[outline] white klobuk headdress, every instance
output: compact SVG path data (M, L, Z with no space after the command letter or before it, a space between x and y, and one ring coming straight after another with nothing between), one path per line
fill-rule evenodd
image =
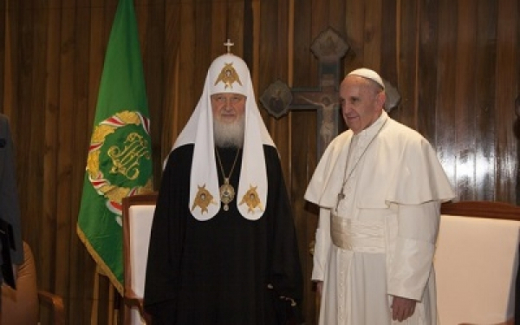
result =
M210 95L217 93L236 93L246 96L245 119L245 128L242 163L237 194L233 204L237 204L238 210L244 218L251 220L257 220L263 215L267 198L267 178L263 144L275 146L264 124L257 105L249 70L245 62L237 56L227 53L215 59L212 63L207 74L202 95L191 117L174 144L173 149L189 143L194 143L193 161L191 171L189 208L195 219L202 221L208 220L216 215L221 208L221 204L214 147L213 118Z

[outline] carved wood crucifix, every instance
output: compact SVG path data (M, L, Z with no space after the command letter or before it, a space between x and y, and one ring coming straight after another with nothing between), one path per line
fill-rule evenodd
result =
M319 61L319 86L306 88L291 88L285 83L279 80L271 84L260 97L260 101L269 113L277 119L291 111L298 110L317 110L317 157L320 158L327 146L338 133L339 115L339 108L338 91L340 80L344 76L341 67L341 60L351 48L336 31L329 27L318 36L312 43L311 50ZM384 80L387 94L387 103L384 108L389 111L399 103L400 97L396 89Z
M300 88L296 88L290 89L287 84L279 80L271 84L259 99L270 114L277 118L287 114L289 110L316 110L318 127L317 130L317 153L319 158L333 138L338 134L338 89L340 74L342 74L340 60L349 51L349 45L330 27L319 35L312 43L311 50L319 61L319 73L320 81L318 87Z

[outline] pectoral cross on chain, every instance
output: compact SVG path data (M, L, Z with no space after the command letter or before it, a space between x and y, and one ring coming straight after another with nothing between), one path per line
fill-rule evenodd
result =
M344 193L344 188L342 187L340 192L339 192L337 196L338 200L337 198L336 210L338 210L340 202L347 197L346 196Z

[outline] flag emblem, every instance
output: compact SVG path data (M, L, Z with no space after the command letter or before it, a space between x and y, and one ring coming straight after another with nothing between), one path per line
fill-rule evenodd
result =
M122 211L121 206L123 197L152 191L152 183L149 174L139 172L143 170L151 170L151 160L149 126L149 119L143 116L140 112L122 111L100 122L94 129L89 149L86 169L90 183L99 195L105 196L106 205L109 210L116 214L116 220L121 226L121 217Z

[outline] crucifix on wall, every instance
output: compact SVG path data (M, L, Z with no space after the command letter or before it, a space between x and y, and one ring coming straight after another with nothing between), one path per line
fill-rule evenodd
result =
M341 67L341 60L349 50L349 46L338 33L329 27L318 36L312 43L311 50L319 61L319 86L307 88L291 88L285 83L279 80L271 84L260 97L260 101L269 113L277 119L293 110L317 110L317 157L320 157L327 146L338 133L339 117L339 104L338 91L340 80L344 76ZM385 110L389 111L399 103L400 97L396 89L385 80L387 99Z

